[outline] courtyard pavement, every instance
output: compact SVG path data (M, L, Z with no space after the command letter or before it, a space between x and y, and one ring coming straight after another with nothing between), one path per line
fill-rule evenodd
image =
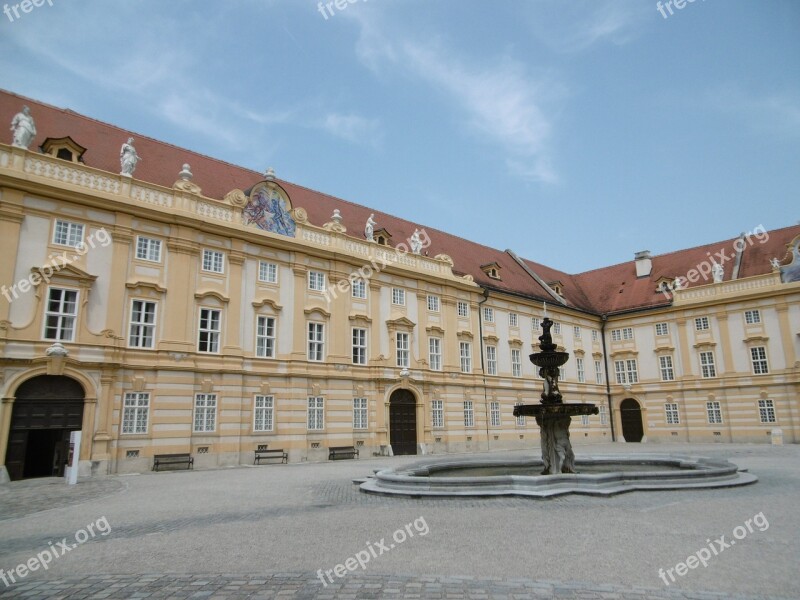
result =
M156 473L96 478L70 486L51 478L0 485L0 598L312 598L345 599L390 598L485 599L562 598L645 599L800 598L795 578L800 560L800 446L725 444L576 444L576 455L643 452L689 454L726 458L760 477L755 485L730 489L664 492L635 492L604 498L571 495L547 500L526 498L421 499L372 496L360 493L352 481L377 469L418 461L422 457L364 458L360 460ZM5 586L9 571L43 553L56 556L46 565ZM706 562L680 576L675 565L709 546L716 551ZM672 569L675 581L666 586L658 571ZM741 535L747 520L760 526Z

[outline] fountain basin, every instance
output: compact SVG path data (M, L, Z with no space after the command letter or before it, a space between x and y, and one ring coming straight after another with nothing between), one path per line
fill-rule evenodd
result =
M636 454L632 455L605 455L576 458L575 467L586 472L566 474L537 475L544 464L542 460L529 458L509 459L474 457L421 462L398 469L381 470L360 485L361 492L386 495L451 497L486 496L520 496L544 498L574 493L583 495L606 496L638 490L671 490L721 488L752 484L757 481L757 477L724 460L690 456Z

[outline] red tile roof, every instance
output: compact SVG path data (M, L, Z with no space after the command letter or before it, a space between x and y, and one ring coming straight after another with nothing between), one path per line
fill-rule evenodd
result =
M220 200L232 189L247 189L264 178L262 174L105 123L0 89L0 123L10 124L13 117L27 103L38 129L36 137L30 146L31 150L38 149L47 138L69 137L87 149L82 160L89 166L114 173L120 172L119 149L128 137L134 137L137 152L142 158L135 171L134 178L166 187L173 186L184 163L190 164L194 176L193 181L202 188L203 195ZM433 242L426 250L428 255L447 254L454 260L454 271L460 274L470 274L480 286L554 303L552 296L506 252L479 244L286 181L279 180L295 206L305 208L312 224L321 225L329 221L334 209L338 209L350 234L360 237L368 216L374 212L378 230L385 227L391 234L394 245L407 240L417 228L424 229ZM733 250L734 239L653 257L651 276L637 279L634 261L572 275L523 258L525 264L546 283L561 281L568 306L596 314L611 313L666 304L668 300L656 290L656 281L662 277L686 276L689 271L724 248L729 255ZM771 271L768 259L774 256L783 259L788 242L800 234L800 225L769 232L769 238L752 236L744 251L739 276L747 277ZM494 262L500 266L500 280L489 278L479 267ZM734 260L724 262L726 281L732 276ZM10 131L6 136L8 144L12 140ZM700 285L710 280L688 285Z

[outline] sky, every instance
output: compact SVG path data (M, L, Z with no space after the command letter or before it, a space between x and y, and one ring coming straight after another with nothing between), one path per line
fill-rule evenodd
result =
M674 0L668 5L649 0L338 0L338 4L308 0L138 0L41 0L42 6L0 14L0 87L260 172L271 166L280 178L502 250L509 248L524 257L573 274L630 260L640 250L663 253L731 238L762 225L768 230L798 224L800 176L800 0ZM364 226L345 223L352 231Z

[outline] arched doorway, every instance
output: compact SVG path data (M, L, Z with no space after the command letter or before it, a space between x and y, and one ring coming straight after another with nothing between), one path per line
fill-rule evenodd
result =
M631 397L622 401L620 408L622 431L623 436L626 442L632 442L636 443L641 442L644 434L641 410L639 403Z
M393 454L398 455L417 455L416 399L413 393L406 389L398 389L391 394L390 399L389 421L390 429L390 442Z
M62 476L67 458L70 432L80 430L82 426L85 393L81 385L74 379L64 376L39 375L23 382L16 391L13 407L6 456L6 467L11 480L37 477Z

